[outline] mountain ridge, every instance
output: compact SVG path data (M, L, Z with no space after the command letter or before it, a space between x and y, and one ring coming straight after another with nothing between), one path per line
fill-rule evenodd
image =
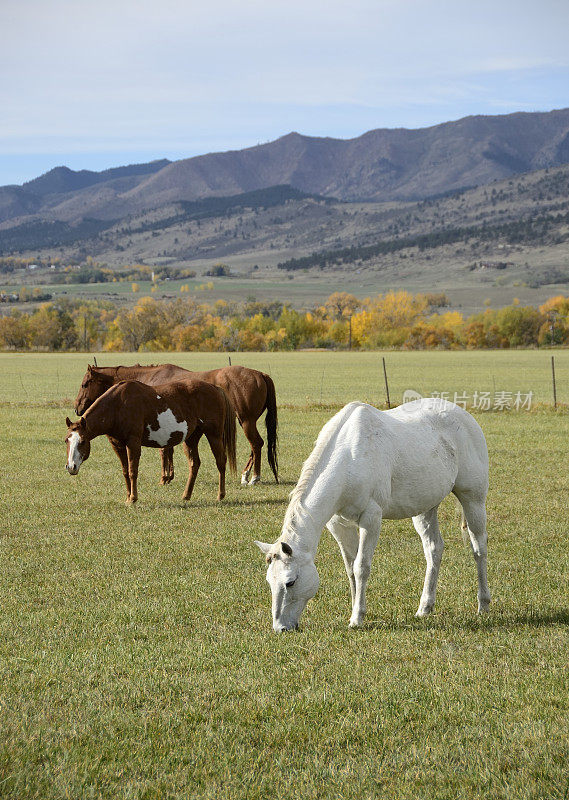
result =
M111 168L99 172L88 170L75 171L65 166L58 166L52 169L38 177L23 184L22 188L29 192L41 196L86 188L97 183L115 180L117 178L136 176L145 176L161 169L171 163L168 159L160 159L155 161Z
M346 201L416 201L547 167L555 167L569 162L569 112L569 108L545 112L520 112L494 116L474 115L424 128L374 129L354 138L311 137L293 131L271 142L243 149L202 155L176 161L161 160L96 172L58 167L21 186L0 187L0 222L4 228L32 221L59 221L78 224L83 219L116 220L179 202L234 195L281 185L289 185L304 192Z

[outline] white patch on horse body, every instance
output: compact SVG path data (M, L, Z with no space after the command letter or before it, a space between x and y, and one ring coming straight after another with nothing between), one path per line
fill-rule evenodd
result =
M151 425L147 425L148 435L148 440L156 442L161 447L167 446L173 434L177 432L182 432L182 442L187 437L188 429L187 421L178 422L174 414L171 409L167 410L158 414L157 418L158 430L153 430Z
M69 435L69 446L67 467L71 470L79 468L83 460L78 448L80 440L80 436L78 432L74 432Z
M155 396L158 398L156 399L161 399L161 396L159 395Z

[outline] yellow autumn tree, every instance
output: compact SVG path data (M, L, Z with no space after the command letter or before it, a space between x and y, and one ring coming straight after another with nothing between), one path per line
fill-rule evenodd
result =
M562 295L558 295L547 300L544 304L539 307L539 310L544 317L538 336L538 340L539 344L563 344L569 342L569 298Z
M352 318L352 334L354 341L364 347L386 347L401 346L405 341L411 328L419 319L423 318L428 306L427 300L419 295L415 296L405 291L399 291L385 294L364 301L364 309Z
M168 318L163 304L151 297L142 297L132 310L121 309L110 327L105 348L114 350L118 349L135 352L142 349L153 350L165 350L172 349L171 329L168 323Z
M357 309L361 307L361 301L352 294L345 292L333 292L327 299L319 310L322 315L334 320L346 319L354 314Z

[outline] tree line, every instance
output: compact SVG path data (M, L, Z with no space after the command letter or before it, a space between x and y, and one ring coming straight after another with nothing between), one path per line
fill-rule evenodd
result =
M111 301L63 299L44 303L32 311L13 310L0 318L0 348L4 350L91 351L269 351L307 348L354 349L478 349L569 345L569 298L562 295L551 298L539 308L521 305L516 301L501 309L490 309L465 317L458 311L448 310L449 301L444 294L412 294L399 290L363 300L345 292L334 292L323 304L308 311L298 311L277 301L269 303L251 302L240 304L219 300L208 304L187 296L170 302L147 297L140 299L133 308L120 307Z

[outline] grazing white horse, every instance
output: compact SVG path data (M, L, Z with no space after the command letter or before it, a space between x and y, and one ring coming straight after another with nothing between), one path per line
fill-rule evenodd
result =
M411 517L422 541L426 562L426 574L417 616L427 616L434 608L438 575L444 546L437 520L438 505L452 491L463 508L463 528L468 530L478 575L478 612L486 612L491 601L487 580L487 542L485 502L488 489L488 456L486 442L481 428L470 414L456 405L438 398L428 398L405 404L389 411L381 411L362 402L350 402L322 428L313 451L303 466L297 487L292 491L281 534L274 544L255 542L266 555L267 577L272 593L273 629L278 632L297 628L302 611L318 589L319 579L314 560L323 527L327 527L338 543L350 582L352 605L350 627L362 625L366 607L365 597L372 557L378 541L382 519L399 519Z

